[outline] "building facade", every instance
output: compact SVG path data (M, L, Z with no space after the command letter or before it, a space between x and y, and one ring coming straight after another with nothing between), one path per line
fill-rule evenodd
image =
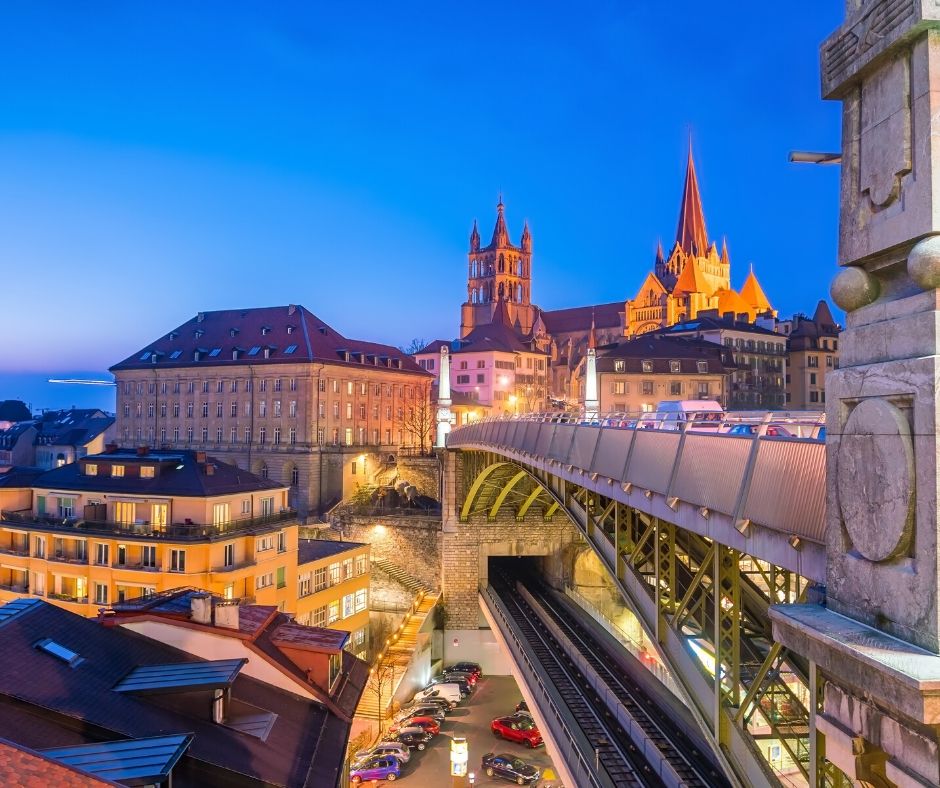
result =
M826 301L820 300L812 317L797 315L790 319L779 323L778 331L787 337L788 363L786 378L786 402L788 408L800 410L824 411L826 402L825 383L826 375L839 367L839 352L838 337L841 327L835 320Z
M203 312L111 368L117 384L116 436L123 444L209 451L227 462L288 486L290 503L304 517L321 510L353 490L370 463L400 448L430 450L433 421L428 398L432 376L395 347L346 338L301 306Z
M51 471L21 470L0 475L0 600L35 595L81 615L94 616L103 606L133 602L183 586L201 589L228 600L251 600L295 615L300 623L349 631L349 649L363 655L369 645L370 553L368 544L299 538L296 512L287 508L288 488L192 451L111 451Z
M597 366L600 413L631 413L654 412L659 401L703 399L716 400L724 406L728 400L728 387L735 367L730 350L705 340L667 337L656 334L648 334L635 339L598 349Z
M787 371L787 351L786 338L775 332L776 322L771 316L761 318L754 324L727 316L721 317L709 314L699 314L695 320L678 323L660 332L665 336L703 339L721 346L732 353L734 365L727 393L726 410L743 410L782 409L786 407L785 378Z

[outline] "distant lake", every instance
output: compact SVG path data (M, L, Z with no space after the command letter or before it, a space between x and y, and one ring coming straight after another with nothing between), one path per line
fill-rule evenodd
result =
M0 371L0 400L17 399L24 401L35 414L44 409L97 408L113 413L115 409L115 388L111 386L101 386L70 384L51 384L47 381L51 378L66 378L104 380L109 380L113 378L107 371L68 371L57 370L47 373L21 373Z

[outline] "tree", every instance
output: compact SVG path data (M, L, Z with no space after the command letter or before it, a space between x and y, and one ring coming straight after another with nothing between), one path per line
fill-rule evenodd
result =
M430 400L430 387L416 387L416 397L413 405L402 406L399 411L401 415L397 422L397 426L411 439L411 443L418 446L422 454L428 453L433 443L433 439L436 422L436 407Z
M373 694L376 699L377 717L380 737L384 729L385 712L391 702L395 687L396 671L399 678L401 674L393 660L380 654L379 658L370 670L367 690Z
M400 350L407 355L412 356L424 348L428 344L424 338L414 338L406 345L399 346L399 350Z

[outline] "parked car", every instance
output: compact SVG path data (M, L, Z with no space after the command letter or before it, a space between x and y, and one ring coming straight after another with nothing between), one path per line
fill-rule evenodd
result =
M755 424L736 424L729 429L727 434L734 435L748 435L752 436L758 433L761 425ZM765 435L772 437L794 437L792 432L782 425L776 425L772 424L767 426Z
M511 716L494 719L491 723L491 730L493 734L507 740L523 744L531 748L541 745L543 740L539 731L533 720L520 717Z
M519 785L534 784L539 778L542 772L536 767L527 763L521 759L506 753L495 754L491 752L482 756L482 769L488 777L498 776L513 781Z
M430 717L416 716L406 718L394 724L388 729L392 732L402 729L415 727L420 728L432 736L437 736L440 732L440 726L438 722Z
M462 698L469 696L473 692L473 687L466 678L463 678L456 675L447 676L446 674L432 679L427 687L444 686L448 685L457 687Z
M400 728L391 738L393 741L401 743L412 749L423 751L431 740L433 736L419 727Z
M464 696L458 684L452 683L441 683L430 685L415 695L414 700L416 702L423 700L428 697L440 697L445 699L450 702L453 708L458 705Z
M410 717L430 717L439 723L443 722L445 718L445 714L440 704L422 704L405 709L401 709L396 717L397 721L401 721Z
M481 666L477 663L464 661L456 663L445 668L445 672L452 671L456 671L472 673L476 676L478 680L483 677L483 672Z
M367 759L351 769L350 778L355 785L367 780L378 780L395 781L401 774L400 763L397 758L387 755L382 755Z
M429 695L422 699L418 700L413 700L400 708L400 714L413 713L418 713L414 710L421 708L433 708L440 712L446 713L452 710L451 702L446 698L435 695Z
M475 675L467 672L451 671L446 671L441 674L441 678L454 682L464 681L469 685L471 689L475 689L477 683L477 679Z
M391 755L398 759L400 763L407 763L410 759L411 755L409 747L401 742L383 741L370 748L356 752L354 756L354 766L359 763L371 757L376 756Z

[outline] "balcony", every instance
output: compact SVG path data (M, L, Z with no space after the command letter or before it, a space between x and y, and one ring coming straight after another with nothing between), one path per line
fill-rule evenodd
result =
M67 553L58 552L48 555L47 560L55 562L77 565L88 565L89 561L87 556L80 556L67 554Z
M100 536L176 542L199 541L212 541L242 534L263 533L277 528L280 524L296 520L296 510L286 509L276 513L261 517L240 519L217 524L177 523L160 526L143 523L122 523L74 518L52 518L45 516L35 515L31 512L0 511L0 521L16 525L27 525L33 530L81 536Z
M112 568L116 570L127 570L153 572L157 572L162 571L160 567L153 565L146 565L141 562L126 562L122 563L113 563Z
M27 557L29 556L29 551L28 546L17 547L9 546L2 546L0 549L0 554Z
M29 593L29 587L27 583L11 584L0 583L0 590L16 593L20 593L25 594Z
M45 596L50 599L80 604L88 604L88 596L80 597L66 593L50 593Z

